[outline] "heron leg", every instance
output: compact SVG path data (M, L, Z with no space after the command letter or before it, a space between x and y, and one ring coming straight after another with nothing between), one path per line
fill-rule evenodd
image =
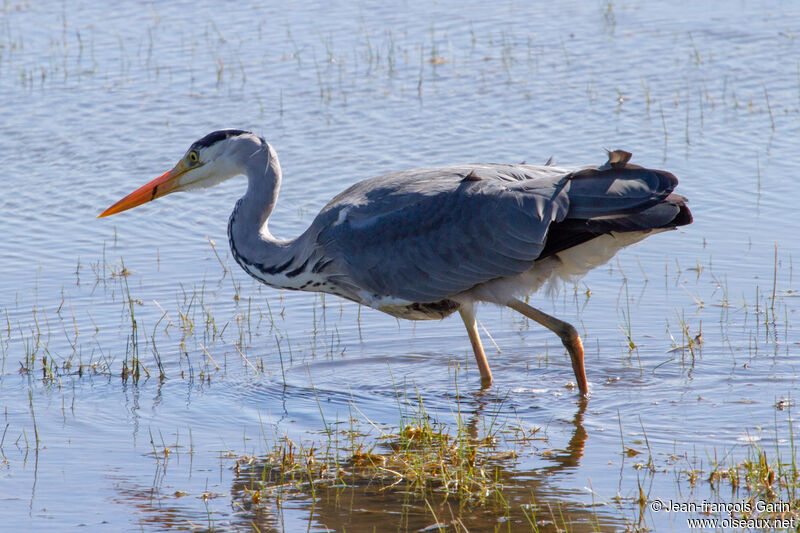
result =
M584 365L584 353L581 339L576 329L570 324L558 319L530 306L519 299L511 299L506 305L554 332L558 335L569 353L573 369L579 389L582 395L588 394L588 385Z
M492 374L477 330L475 314L472 305L468 306L463 305L458 309L467 331L474 353L481 377L482 385L490 385L492 381Z

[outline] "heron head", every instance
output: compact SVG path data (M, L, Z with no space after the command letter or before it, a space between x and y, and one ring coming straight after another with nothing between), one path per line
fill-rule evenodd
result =
M213 132L194 142L184 155L172 169L126 196L101 213L98 218L113 215L174 192L202 188L208 188L243 172L243 165L252 155L262 147L262 140L251 132L235 129L226 129Z

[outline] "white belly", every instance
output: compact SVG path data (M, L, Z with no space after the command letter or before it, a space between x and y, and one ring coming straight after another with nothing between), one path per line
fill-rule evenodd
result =
M482 301L505 305L510 299L520 297L536 291L548 282L567 281L575 281L593 269L608 262L618 251L625 247L638 242L652 234L667 230L659 229L656 230L605 234L579 245L560 252L548 258L535 262L532 268L520 275L490 281L479 285L454 297L455 301L462 303Z

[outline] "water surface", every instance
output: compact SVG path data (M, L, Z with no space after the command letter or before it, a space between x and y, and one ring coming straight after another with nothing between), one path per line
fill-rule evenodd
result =
M266 5L120 2L112 10L81 2L6 4L0 24L1 160L6 183L0 200L0 403L3 425L0 498L5 527L15 530L231 528L270 530L366 530L387 517L401 516L408 531L435 523L427 509L365 490L355 504L342 505L335 491L244 509L233 456L263 454L284 435L301 442L324 441L332 424L397 427L420 396L428 414L452 428L460 415L479 431L496 422L546 436L501 465L514 511L508 520L494 509L470 508L461 515L470 530L522 527L519 508L534 501L564 517L573 530L683 529L685 516L639 510L640 486L649 499L728 498L689 483L684 472L747 456L751 441L788 455L788 412L777 408L798 386L797 290L793 279L798 197L796 181L800 80L799 7L791 2L711 2L674 8L657 2L574 2L539 5L503 1L463 7L452 3ZM496 382L482 391L467 338L459 318L420 323L404 322L336 298L261 288L234 265L227 250L225 221L245 182L241 178L204 193L176 195L112 218L96 220L99 211L172 166L193 140L222 127L251 129L275 146L284 169L284 186L269 228L280 238L299 234L328 199L355 181L387 171L464 162L601 163L605 148L631 150L634 163L668 169L681 179L679 192L690 198L695 224L647 239L577 283L533 298L535 305L578 326L584 338L592 399L584 406L569 385L573 373L557 337L506 309L481 307L478 318L499 348L483 335ZM149 372L123 378L123 367L137 354ZM624 453L627 446L652 457L654 469L640 468L647 459ZM686 347L700 333L703 344Z

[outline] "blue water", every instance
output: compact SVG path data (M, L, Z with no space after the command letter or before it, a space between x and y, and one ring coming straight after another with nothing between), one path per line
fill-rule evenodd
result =
M444 423L453 423L456 404L481 427L495 416L507 424L542 429L548 440L523 449L507 472L540 503L563 509L574 529L623 529L627 523L681 531L683 516L638 511L639 484L650 498L681 498L691 490L682 472L724 457L743 458L754 439L767 450L787 449L789 415L775 403L793 396L798 384L797 289L792 260L800 255L795 234L800 97L799 5L789 2L710 2L673 8L661 2L572 2L537 5L502 1L469 6L453 3L268 4L118 3L112 8L82 2L6 4L0 16L0 155L5 181L0 201L0 426L0 507L8 530L104 529L249 528L251 519L263 530L341 529L343 521L303 497L257 516L230 503L237 493L230 454L263 454L277 437L318 440L326 423L357 418L396 428L405 395L422 398L426 408ZM299 234L328 199L355 181L392 170L465 162L601 163L605 148L633 151L633 162L674 172L695 216L694 225L652 237L557 294L533 297L537 306L575 324L583 335L592 397L584 413L579 408L568 361L556 337L507 310L480 308L479 319L502 353L484 336L496 383L482 394L468 341L458 318L425 323L404 322L336 298L257 287L230 259L226 241L226 219L244 184L240 178L203 193L176 195L107 219L94 218L104 208L173 165L191 142L222 126L250 129L268 140L280 155L285 183L269 229L281 238ZM651 474L620 453L625 445L646 453L645 436L657 468ZM122 366L136 352L151 375L122 379ZM348 531L359 531L375 517L366 511L349 516ZM580 440L561 462L542 452L564 449ZM422 511L410 521L417 530L433 523ZM495 519L475 511L475 530ZM703 344L674 351L701 332Z

